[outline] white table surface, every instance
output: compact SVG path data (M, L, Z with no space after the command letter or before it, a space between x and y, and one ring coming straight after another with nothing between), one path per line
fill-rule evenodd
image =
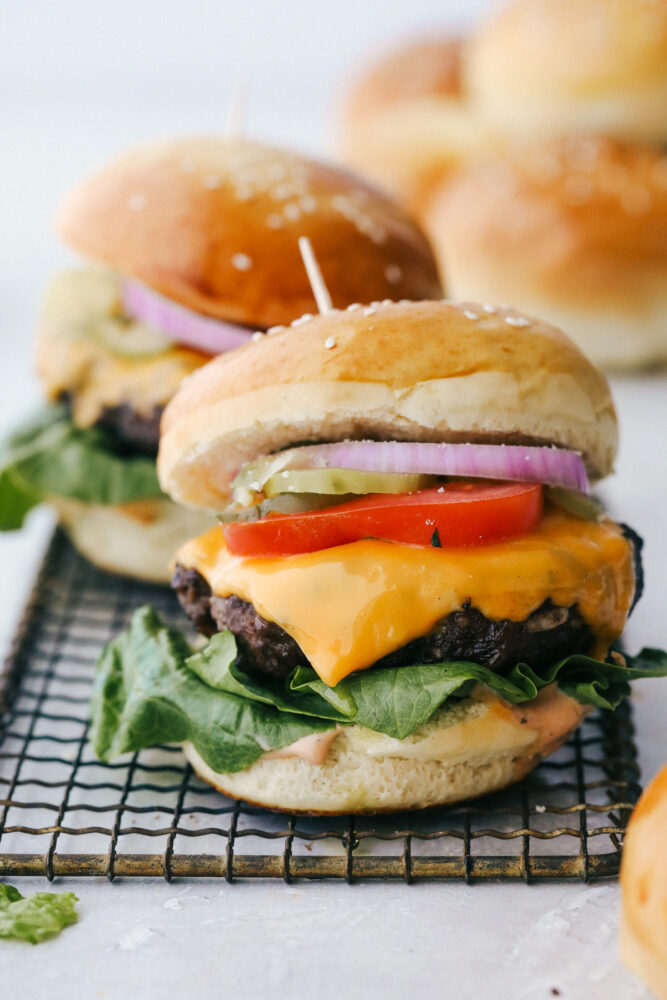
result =
M485 885L320 884L119 882L59 880L57 887L74 889L80 897L80 923L34 951L22 943L0 942L0 990L3 996L55 1000L186 997L325 998L342 995L399 998L413 991L421 997L550 998L555 987L568 1000L640 1000L649 994L619 963L616 951L619 894L616 884ZM111 6L72 0L57 5L41 0L14 8L0 37L0 104L2 131L0 314L0 433L39 398L29 355L37 299L48 274L67 257L50 236L49 222L54 203L73 178L117 150L151 135L220 129L234 77L243 72L254 78L250 126L256 133L316 150L326 143L324 117L336 81L370 42L389 38L398 28L442 21L442 2L376 4L343 0L335 8L298 1L281 6L280 30L266 30L277 8L267 0L232 7L205 0L196 24L180 2L135 4L121 0ZM615 379L613 385L623 433L617 474L605 487L609 505L645 536L646 594L627 629L627 646L667 645L666 587L667 377ZM51 525L45 511L35 513L22 533L0 538L0 647L6 648ZM643 778L648 780L667 758L667 684L646 680L633 697ZM44 879L17 880L23 892L47 888ZM467 4L451 2L450 14L461 14Z

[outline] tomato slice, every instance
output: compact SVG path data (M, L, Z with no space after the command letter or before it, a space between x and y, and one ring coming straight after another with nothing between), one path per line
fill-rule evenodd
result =
M444 548L489 544L532 531L541 519L543 507L541 484L457 482L409 494L372 494L333 507L293 514L273 514L257 521L229 523L222 526L226 544L233 554L251 557L286 555L311 552L368 538L374 538L421 546L439 545Z

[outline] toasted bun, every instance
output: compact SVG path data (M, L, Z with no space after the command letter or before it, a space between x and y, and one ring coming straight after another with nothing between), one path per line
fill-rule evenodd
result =
M57 216L57 231L75 250L143 282L182 305L210 315L245 324L269 327L315 309L315 302L298 249L298 236L309 236L335 306L376 297L424 298L440 292L434 257L423 235L391 201L349 173L294 154L236 138L192 138L150 145L131 152L84 180L64 201Z
M520 146L512 154L472 166L434 195L425 217L454 297L509 302L564 328L595 363L615 368L667 362L667 155L649 147L632 146L603 138L584 137Z
M213 360L186 381L164 412L157 469L163 489L179 502L214 508L227 501L232 480L241 465L259 456L305 441L331 441L363 437L423 441L486 441L552 443L582 452L592 477L609 474L617 448L616 417L606 380L560 330L501 308L489 314L480 307L437 302L373 305L316 317Z
M459 39L440 38L414 42L393 51L375 63L351 85L340 115L338 147L343 159L388 189L414 212L418 213L432 185L451 173L453 169L488 145L491 138L468 104L462 89L461 68L464 43Z
M274 809L312 813L367 813L396 811L448 804L494 792L524 777L543 757L558 748L586 714L584 707L563 694L561 700L567 704L555 725L547 718L547 709L534 708L530 726L521 723L521 713L498 698L470 698L453 708L445 708L405 741L399 741L356 725L341 729L322 764L314 764L298 757L260 760L243 771L221 775L211 770L191 744L184 744L183 751L197 773L227 795Z
M169 563L174 553L190 538L211 528L212 516L181 508L165 498L138 501L115 507L84 503L60 498L51 498L50 502L57 510L60 520L77 549L96 566L107 571L147 581L168 584L172 578Z
M644 792L632 817L624 844L621 877L622 902L620 936L621 957L627 966L644 980L659 1000L667 1000L667 854L665 847L667 824L667 766L665 766Z
M667 0L512 0L482 25L468 48L466 83L484 111L496 124L509 131L551 135L572 131L588 131L659 144L667 140Z

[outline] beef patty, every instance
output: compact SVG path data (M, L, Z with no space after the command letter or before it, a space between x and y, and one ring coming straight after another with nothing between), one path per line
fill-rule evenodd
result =
M164 407L156 406L147 412L138 411L128 403L122 403L115 406L104 408L98 420L97 425L111 432L119 442L120 446L132 452L137 452L152 457L156 457L158 452L160 420Z
M469 605L446 616L434 629L377 662L377 666L395 667L417 663L432 663L449 660L471 660L499 672L519 662L526 662L535 668L577 652L587 652L591 645L593 635L575 607L562 608L547 600L524 621L493 620ZM177 565L172 584L184 609L200 631L208 636L228 628L235 635L243 667L248 673L275 678L285 678L297 665L307 665L308 661L295 641L278 625L262 618L251 604L235 596L221 597L214 596L205 578L196 570Z

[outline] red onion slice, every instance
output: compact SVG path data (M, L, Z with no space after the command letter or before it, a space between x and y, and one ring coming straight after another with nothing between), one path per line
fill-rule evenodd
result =
M291 449L294 458L282 468L343 468L359 471L398 473L412 473L492 479L522 482L536 482L552 486L559 486L585 493L590 489L585 467L579 452L553 447L476 444L424 443L392 441L349 441Z
M124 278L121 283L121 298L123 307L127 314L152 326L179 343L188 345L210 354L218 354L246 344L252 336L252 331L243 326L203 316L173 302L143 285Z

